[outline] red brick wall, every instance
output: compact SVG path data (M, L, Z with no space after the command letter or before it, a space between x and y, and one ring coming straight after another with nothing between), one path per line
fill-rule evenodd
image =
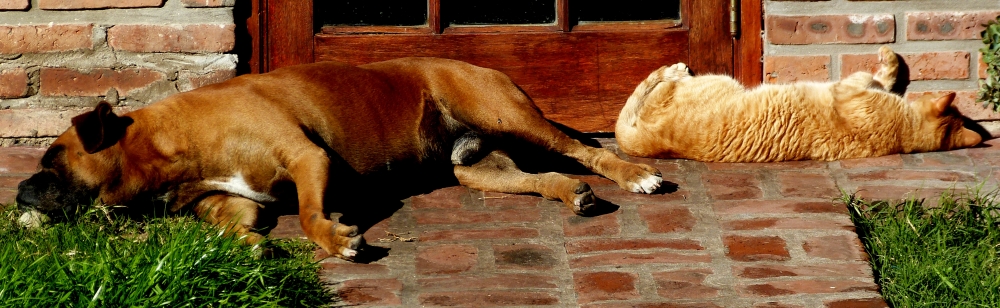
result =
M909 68L908 97L945 91L958 92L958 107L967 115L976 120L998 120L1000 115L984 108L976 100L978 81L986 75L977 50L982 47L979 35L984 23L1000 15L1000 2L993 0L862 1L858 0L764 0L765 9L764 24L764 83L778 83L804 80L813 81L826 81L837 80L857 71L874 71L877 62L876 51L881 44L888 44L901 56Z
M0 146L20 144L45 144L67 128L71 117L92 107L102 100L107 100L122 110L139 108L169 95L234 77L237 59L232 51L235 45L233 10L234 0L36 0L0 0Z

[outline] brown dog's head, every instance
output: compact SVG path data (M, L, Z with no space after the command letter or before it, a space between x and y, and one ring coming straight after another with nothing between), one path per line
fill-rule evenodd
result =
M42 217L38 213L54 218L65 218L72 215L80 204L89 204L97 197L101 187L106 181L113 181L114 174L118 168L116 160L102 151L116 144L124 134L126 127L133 122L130 118L116 116L109 103L101 102L91 111L72 118L72 126L57 139L44 154L40 162L40 171L18 185L16 200L19 208L34 217ZM22 216L22 223L26 223L26 216Z

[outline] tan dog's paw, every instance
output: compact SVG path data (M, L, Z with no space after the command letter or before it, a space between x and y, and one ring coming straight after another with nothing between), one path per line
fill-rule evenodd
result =
M361 243L363 237L359 234L357 226L349 226L338 223L333 226L333 249L327 249L327 252L336 257L347 260L352 261L357 254L357 250Z
M642 164L635 164L636 170L634 170L628 180L619 184L624 189L634 193L641 193L650 194L657 190L662 183L662 176L659 170L650 166Z
M683 63L677 63L672 65L663 72L663 80L675 81L683 79L687 77L691 77L687 66Z

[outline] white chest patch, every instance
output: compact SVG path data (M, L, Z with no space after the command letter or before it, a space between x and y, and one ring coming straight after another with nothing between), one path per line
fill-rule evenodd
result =
M254 191L248 184L240 173L237 174L225 181L210 180L206 181L208 184L213 186L220 190L225 191L231 194L239 196L259 202L275 202L277 199L265 193Z

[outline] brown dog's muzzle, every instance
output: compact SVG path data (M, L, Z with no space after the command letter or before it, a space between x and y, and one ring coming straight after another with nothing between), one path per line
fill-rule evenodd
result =
M52 172L42 171L19 183L17 195L15 199L20 210L26 212L38 212L54 219L65 219L73 216L79 205L89 201L92 197L87 191L60 179L58 175Z

